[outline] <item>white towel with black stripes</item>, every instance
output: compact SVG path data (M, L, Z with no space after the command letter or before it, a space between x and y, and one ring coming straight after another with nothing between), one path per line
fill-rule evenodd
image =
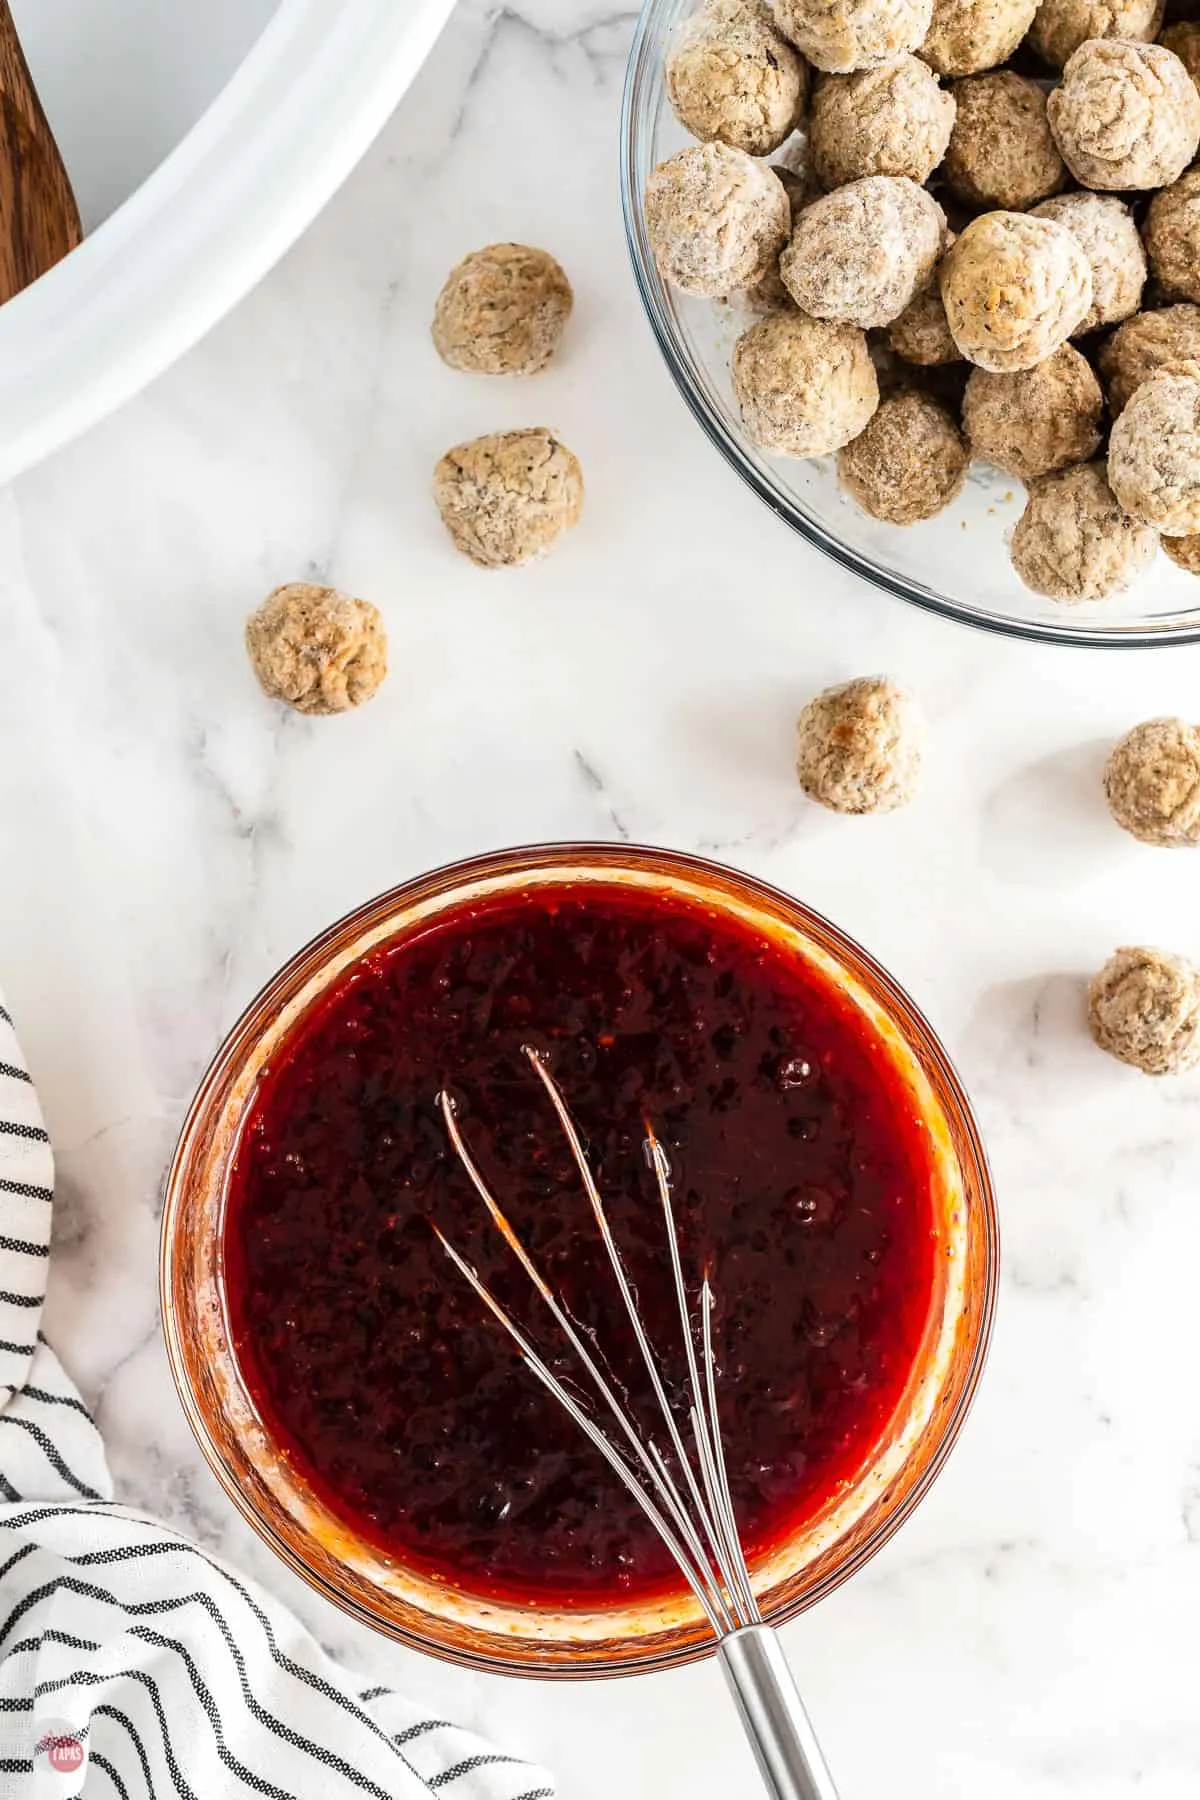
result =
M553 1789L546 1774L417 1709L386 1687L365 1684L328 1659L296 1619L253 1584L151 1519L116 1507L99 1433L39 1328L49 1255L54 1170L48 1136L7 1012L0 1004L0 1800L225 1800L364 1800L551 1800Z

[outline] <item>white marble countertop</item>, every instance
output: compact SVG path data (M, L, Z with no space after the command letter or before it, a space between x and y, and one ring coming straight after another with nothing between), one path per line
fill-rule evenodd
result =
M660 365L626 269L616 195L616 116L630 20L598 0L467 0L380 145L287 262L196 352L125 412L0 496L0 968L49 1116L62 1178L48 1332L100 1411L122 1496L196 1533L290 1597L329 1645L557 1768L564 1800L727 1799L756 1787L715 1671L567 1688L477 1678L391 1648L303 1592L250 1537L205 1471L174 1398L155 1317L159 1183L183 1107L220 1036L263 979L311 933L371 893L456 854L548 836L623 836L708 851L789 887L859 936L909 986L959 1059L994 1157L1005 1241L1003 1292L992 1363L960 1446L919 1514L853 1583L787 1631L788 1648L848 1800L1193 1800L1200 1777L1200 1202L1200 1080L1152 1083L1094 1052L1082 1026L1082 978L1121 942L1200 951L1199 869L1188 856L1140 848L1108 823L1098 782L1105 745L1141 716L1199 710L1200 652L1089 653L1016 646L932 620L857 583L805 547L743 490L702 439ZM554 424L582 458L589 489L583 524L551 559L513 575L483 574L454 555L429 501L429 470L443 447L485 428ZM443 369L425 329L441 276L468 247L506 236L548 245L569 269L579 299L566 354L536 385L491 385ZM311 722L281 715L257 693L241 648L241 618L276 581L312 575L370 597L385 609L394 659L388 686L359 716ZM933 723L927 782L911 810L882 820L841 820L803 802L790 771L793 715L822 684L884 669L918 689Z

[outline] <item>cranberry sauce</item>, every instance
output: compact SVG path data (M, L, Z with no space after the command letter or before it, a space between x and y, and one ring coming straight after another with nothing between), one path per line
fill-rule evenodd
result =
M681 901L601 886L540 890L462 910L419 935L375 950L338 980L282 1046L256 1093L231 1176L224 1250L230 1323L241 1369L269 1430L325 1502L361 1535L428 1572L495 1596L559 1604L600 1602L678 1586L678 1575L640 1511L539 1384L438 1245L428 1222L436 1221L578 1393L586 1386L547 1313L489 1222L449 1146L435 1099L444 1086L456 1097L464 1135L509 1219L604 1359L646 1432L654 1429L655 1407L568 1148L522 1046L542 1050L577 1120L670 1389L683 1404L685 1364L656 1188L643 1148L649 1118L669 1157L683 1258L693 1294L706 1268L713 1282L723 1435L739 1523L752 1557L780 1541L855 1478L893 1413L922 1343L934 1287L935 1239L925 1130L863 1019L826 980L738 921Z

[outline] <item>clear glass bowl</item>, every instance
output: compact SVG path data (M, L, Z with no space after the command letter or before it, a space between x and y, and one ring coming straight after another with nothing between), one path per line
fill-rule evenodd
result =
M1010 565L1005 538L1025 504L1021 482L976 463L958 500L935 519L906 528L885 525L862 512L838 487L833 458L802 460L771 456L755 447L743 428L729 381L729 360L736 339L751 317L737 301L713 302L682 294L661 280L647 236L642 202L647 175L657 163L693 141L676 119L665 93L664 66L670 33L695 8L696 0L646 0L636 28L627 73L621 127L622 200L627 238L639 292L665 361L692 413L732 467L782 520L837 562L892 594L934 612L1009 635L1052 642L1096 646L1147 646L1200 640L1200 582L1161 555L1139 586L1103 602L1068 606L1039 597L1024 587Z
M960 1083L935 1036L907 997L867 954L819 915L750 877L682 854L617 846L567 844L499 852L422 877L366 904L301 950L251 1004L218 1053L189 1111L168 1179L161 1252L161 1297L166 1345L185 1412L207 1459L230 1497L271 1548L318 1591L361 1621L413 1646L480 1669L541 1676L615 1675L687 1662L712 1651L712 1638L691 1596L569 1610L511 1604L430 1577L362 1541L328 1509L275 1441L253 1404L230 1343L222 1252L224 1216L231 1167L260 1071L326 986L368 951L490 894L536 895L576 883L631 887L734 914L763 932L787 956L816 961L865 1014L896 1076L907 1084L937 1150L934 1201L945 1249L922 1348L902 1398L858 1476L814 1519L752 1572L764 1616L782 1622L831 1591L887 1540L927 1491L958 1433L982 1370L995 1300L998 1248L994 1202L980 1138Z

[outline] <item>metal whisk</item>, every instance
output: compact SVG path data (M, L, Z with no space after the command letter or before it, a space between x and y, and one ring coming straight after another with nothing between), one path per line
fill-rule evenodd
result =
M762 1619L738 1534L719 1427L712 1325L714 1293L706 1271L699 1292L700 1357L697 1353L671 1198L669 1163L648 1122L646 1148L662 1204L666 1240L686 1358L692 1456L677 1423L577 1129L561 1093L536 1049L524 1052L553 1105L587 1194L683 1482L673 1475L654 1440L643 1437L564 1308L538 1270L489 1189L462 1136L452 1095L442 1092L440 1105L452 1146L492 1220L573 1350L616 1429L613 1436L602 1430L552 1372L495 1296L435 1225L434 1229L447 1256L517 1345L526 1364L611 1467L650 1522L694 1594L716 1638L716 1651L772 1800L837 1800L837 1792L775 1633Z

